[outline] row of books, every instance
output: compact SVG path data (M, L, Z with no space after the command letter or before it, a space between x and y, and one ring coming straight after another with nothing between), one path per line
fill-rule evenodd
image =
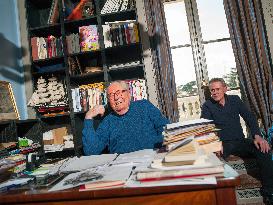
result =
M131 9L135 7L135 3L134 0L107 0L104 5L101 11L101 14L105 14L108 13L124 11L130 9Z
M96 105L106 105L107 103L107 97L104 83L93 83L95 84L82 85L77 88L75 88L71 89L73 104L73 108L74 112L83 112L87 111L92 108ZM141 79L136 79L138 80L127 80L126 82L128 83L132 100L134 101L143 99L147 99L147 94L146 89L145 80Z
M133 43L138 43L139 41L139 32L137 24L135 21L123 21L119 22L106 22L106 24L101 26L103 27L104 44L106 48L116 46L123 45L127 45Z
M106 96L104 83L96 83L92 84L82 85L77 88L71 89L72 98L73 102L73 108L74 112L88 111L88 110L93 108L96 105L105 105L107 102L107 96Z
M131 96L131 99L134 101L145 99L147 99L147 93L145 80L141 79L137 79L139 80L127 80L126 82L128 83Z
M66 35L66 40L67 50L68 54L79 53L81 51L80 44L80 38L78 33L75 34L73 33L71 34L67 36Z
M43 37L32 37L31 40L32 54L32 58L33 60L37 60L55 57L62 56L63 54L63 46L61 37L56 37L51 35L45 38Z
M97 28L97 25L90 25L86 26L83 26L79 27L79 33L72 33L66 36L66 38L67 50L68 54L78 53L87 51L98 50L99 48L99 44L98 40L99 40Z

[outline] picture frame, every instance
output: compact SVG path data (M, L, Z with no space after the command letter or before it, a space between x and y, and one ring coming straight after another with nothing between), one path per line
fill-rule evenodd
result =
M4 81L0 81L0 121L16 119L20 119L19 113L17 108L16 103L13 92L10 82Z

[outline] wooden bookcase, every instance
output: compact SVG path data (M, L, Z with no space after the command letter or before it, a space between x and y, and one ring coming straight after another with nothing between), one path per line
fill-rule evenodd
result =
M73 153L78 156L82 154L82 131L85 112L74 112L71 89L76 88L81 85L92 83L98 83L102 82L107 86L111 81L118 80L145 79L141 40L140 38L139 42L109 47L105 47L105 41L103 33L103 25L109 22L135 20L137 25L137 12L135 7L118 12L114 12L101 14L101 11L107 0L93 0L94 10L94 15L85 18L74 20L67 20L66 11L63 4L66 0L56 0L59 6L58 8L59 16L58 21L52 24L48 24L48 20L53 0L26 0L25 4L26 8L29 44L32 54L31 39L34 37L42 37L47 38L52 35L62 40L63 52L57 56L43 59L35 59L31 58L31 71L34 84L40 76L45 77L53 75L62 81L65 85L68 102L68 109L67 113L49 117L41 116L37 111L37 117L40 121L44 132L62 126L70 126L73 137L74 146ZM67 47L66 36L79 32L79 26L97 25L99 49L90 51L71 53L67 52ZM72 73L69 69L69 58L77 58L82 69L86 67L94 66L102 68L101 72L80 73ZM57 69L53 70L40 70L40 67L53 66L57 64ZM119 65L124 64L127 66L117 67L109 69L111 65ZM76 5L81 0L69 0L69 2ZM126 64L130 62L139 62L133 65Z

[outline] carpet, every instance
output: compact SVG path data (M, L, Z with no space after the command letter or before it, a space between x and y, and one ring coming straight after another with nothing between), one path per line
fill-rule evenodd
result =
M240 185L236 187L236 192L237 204L240 205L264 205L260 190L261 186L261 183L259 177L259 170L257 166L256 160L253 158L242 158L235 156L231 156L227 158L225 162L238 172L240 176L240 181L241 181Z

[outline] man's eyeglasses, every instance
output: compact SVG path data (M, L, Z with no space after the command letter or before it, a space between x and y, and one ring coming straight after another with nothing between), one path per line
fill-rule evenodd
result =
M110 99L114 99L116 95L117 96L120 96L124 94L127 90L117 90L117 91L113 93L109 93L108 96Z

